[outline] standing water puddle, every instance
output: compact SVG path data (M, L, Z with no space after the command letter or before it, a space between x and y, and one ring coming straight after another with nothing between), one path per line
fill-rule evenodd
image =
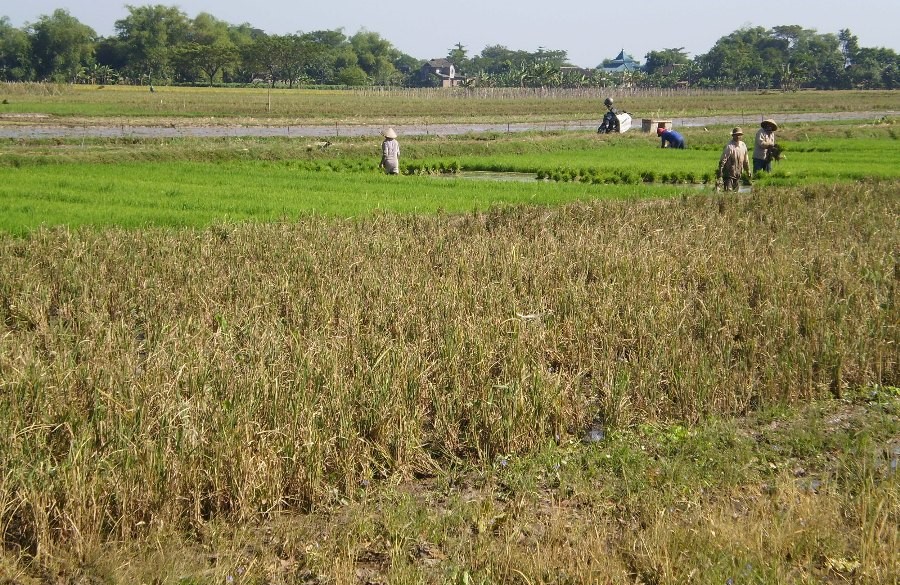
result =
M436 176L443 178L479 180L506 182L533 182L538 181L534 173L510 172L478 171L459 171L452 174L438 175Z

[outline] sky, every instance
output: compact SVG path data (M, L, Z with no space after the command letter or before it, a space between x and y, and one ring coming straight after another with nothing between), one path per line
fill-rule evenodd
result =
M720 38L744 27L796 25L824 34L850 29L862 47L885 47L900 52L900 0L758 0L742 3L702 0L641 0L603 3L596 0L454 0L444 3L403 0L376 2L369 0L264 0L259 3L245 0L156 0L144 2L137 0L4 0L0 5L0 17L6 16L14 27L23 27L62 8L103 37L115 34L115 21L128 16L127 4L176 6L191 19L203 11L233 25L247 23L272 35L341 29L349 36L363 30L377 33L399 50L420 60L443 57L460 42L472 58L487 46L502 45L513 51L565 50L572 65L593 67L616 56L621 49L643 63L647 52L672 48L682 49L691 57L708 52Z

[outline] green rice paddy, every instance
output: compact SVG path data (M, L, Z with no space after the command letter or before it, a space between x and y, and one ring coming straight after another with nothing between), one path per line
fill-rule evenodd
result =
M57 141L9 141L0 148L0 230L20 234L41 226L86 225L200 227L219 222L287 220L310 214L347 218L379 212L405 213L468 212L503 205L527 204L548 205L602 198L669 197L713 188L715 169L727 129L687 129L688 150L660 149L655 138L640 132L604 137L584 132L469 135L449 137L404 137L401 177L386 177L377 170L378 142L365 138L335 139L329 148L310 148L303 138L127 140ZM755 187L866 181L893 181L900 178L900 146L895 125L889 120L877 125L855 123L798 125L778 133L788 158L775 164L772 174L756 176ZM464 174L476 171L534 176L535 181L465 181Z

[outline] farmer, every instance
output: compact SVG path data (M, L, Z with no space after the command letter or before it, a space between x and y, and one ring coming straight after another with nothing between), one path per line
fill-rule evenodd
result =
M746 172L751 179L752 179L748 158L748 152L745 144L742 139L743 135L743 131L739 126L732 129L732 139L723 149L716 174L717 182L721 179L725 190L738 191L742 172Z
M661 139L661 148L666 148L668 147L672 148L685 149L685 141L683 136L676 131L664 128L660 126L657 130L657 134Z
M397 135L393 128L389 128L383 132L384 140L381 147L382 153L381 161L379 166L383 169L386 174L399 175L399 164L400 146L396 139Z
M604 104L607 108L607 111L604 115L601 124L598 129L598 133L620 133L620 123L617 115L617 111L614 107L613 99L608 97L604 100Z
M754 142L753 161L753 173L762 170L771 173L771 162L776 156L776 151L775 132L779 127L772 119L767 119L761 122L761 128L757 131Z

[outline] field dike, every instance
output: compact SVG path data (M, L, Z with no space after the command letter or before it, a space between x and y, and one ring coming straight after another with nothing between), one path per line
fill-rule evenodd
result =
M201 230L42 229L22 237L0 235L0 425L7 433L0 447L0 578L4 583L69 582L393 582L602 582L687 583L750 574L744 582L889 581L900 518L895 477L871 463L887 439L866 442L848 431L859 459L837 459L820 499L793 479L807 475L744 457L748 434L725 433L710 422L829 401L849 401L867 388L891 393L900 385L898 283L900 279L900 204L895 183L757 190L751 195L700 195L671 200L577 203L557 208L515 207L461 215L401 216L386 214L352 221L310 217L291 223L220 225ZM512 475L496 485L485 479L548 451L570 455L542 468L541 490ZM661 473L639 444L677 456L680 445L706 446ZM368 503L385 514L380 521L358 506L362 492L411 483L419 487ZM476 470L495 492L454 493L460 469ZM572 468L608 470L582 485L564 473ZM811 426L797 422L779 444L803 445L794 439ZM284 513L310 519L285 532ZM445 495L422 509L421 489ZM242 538L265 548L227 548ZM599 460L578 445L596 440ZM896 410L885 427L897 439ZM780 433L761 422L758 436ZM652 485L667 497L648 501ZM164 542L194 556L176 556ZM751 522L744 532L729 522Z

